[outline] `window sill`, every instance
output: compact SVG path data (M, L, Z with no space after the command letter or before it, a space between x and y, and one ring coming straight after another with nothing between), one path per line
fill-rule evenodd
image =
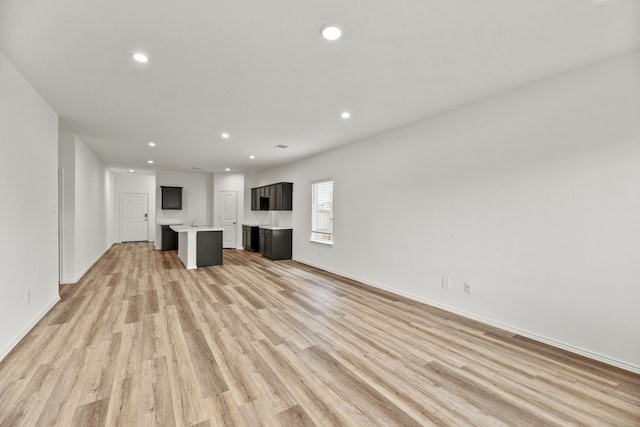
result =
M317 243L325 245L333 246L333 242L327 241L322 241L318 240L310 239L310 242L315 243Z

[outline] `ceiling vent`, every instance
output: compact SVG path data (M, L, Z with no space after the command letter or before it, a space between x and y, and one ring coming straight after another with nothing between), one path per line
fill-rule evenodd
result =
M290 146L286 145L278 144L279 145L275 145L274 148L285 149L289 147Z

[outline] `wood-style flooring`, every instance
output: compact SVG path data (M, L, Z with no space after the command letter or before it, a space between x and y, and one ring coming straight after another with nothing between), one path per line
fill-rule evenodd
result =
M271 262L254 253L229 250L224 251L224 265L186 271L174 252L155 251L150 243L115 244L78 284L61 286L61 300L0 364L0 426L221 426L225 425L268 426L426 426L543 425L640 426L640 376L513 335L401 297L291 261Z

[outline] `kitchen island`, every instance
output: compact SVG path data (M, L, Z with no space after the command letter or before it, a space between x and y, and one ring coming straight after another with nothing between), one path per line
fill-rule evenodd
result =
M187 269L194 269L196 268L223 264L222 253L222 237L223 227L200 226L170 225L170 229L178 233L178 257Z

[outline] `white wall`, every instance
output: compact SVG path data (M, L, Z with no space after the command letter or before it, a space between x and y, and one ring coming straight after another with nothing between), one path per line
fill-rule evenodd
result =
M103 195L106 211L106 234L108 247L109 247L118 241L113 239L113 235L118 231L115 227L115 223L114 212L116 208L115 203L115 199L117 196L115 190L116 183L115 173L107 169L105 172L105 191Z
M212 215L213 207L211 193L212 195L212 182L211 174L203 173L194 173L170 171L157 171L156 178L156 235L161 236L160 224L191 224L196 217L201 225L212 224ZM161 210L161 203L162 199L160 186L170 186L183 187L182 196L182 210ZM155 246L157 250L161 247L160 239L156 239Z
M76 137L75 200L75 245L76 281L80 278L106 251L110 247L108 222L107 218L108 212L107 199L114 196L108 193L109 178L110 173L104 166L101 161L80 138Z
M635 53L531 85L259 175L256 179L247 176L247 188L262 183L292 180L294 184L294 258L299 260L422 300L640 373L640 263L638 259L640 227L640 53ZM335 246L310 243L310 182L328 176L335 180ZM451 278L451 290L441 288L441 277ZM464 294L464 281L473 284L473 294Z
M4 226L2 244L0 248L0 270L3 276L0 285L0 361L50 308L58 299L58 244L57 157L58 117L56 113L8 60L4 55L0 52L0 171L1 220ZM26 294L30 290L30 301L27 305Z
M148 212L149 216L148 220L149 228L148 241L156 241L156 217L155 213L156 207L156 175L150 175L123 173L114 173L114 191L112 217L112 231L111 238L113 242L121 242L121 193L142 193L148 195Z
M213 173L213 225L222 227L221 216L222 216L221 195L222 191L236 191L237 209L236 245L236 249L242 249L242 227L244 212L244 173Z
M60 238L61 242L60 262L61 268L60 281L64 283L73 281L76 275L75 272L75 135L67 133L60 132L58 142L58 159L61 176L61 201L60 212L62 223Z
M60 167L63 171L63 224L62 235L63 247L62 260L63 268L62 283L76 283L111 245L110 234L110 213L113 209L112 203L113 195L113 177L111 172L107 170L99 159L78 136L61 132L59 137Z

